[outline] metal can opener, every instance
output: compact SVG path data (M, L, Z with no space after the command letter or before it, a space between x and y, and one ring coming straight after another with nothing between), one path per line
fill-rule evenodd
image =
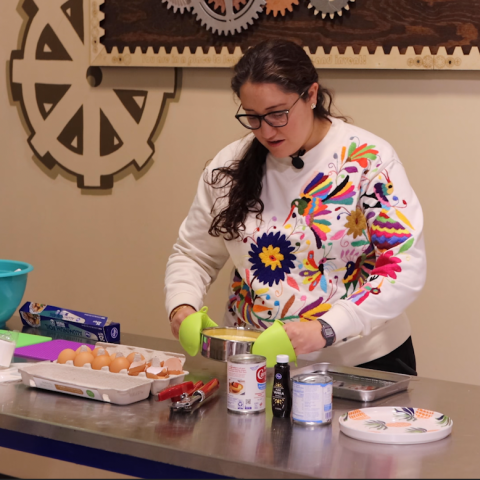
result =
M159 401L163 401L169 399L173 400L171 402L176 402L187 396L191 395L195 391L204 386L203 381L198 381L195 385L192 381L188 381L177 385L175 385L164 390L159 393L158 396Z
M172 402L171 409L174 412L192 412L212 398L219 388L219 381L216 379L214 379L209 382L191 393L184 396L180 400Z

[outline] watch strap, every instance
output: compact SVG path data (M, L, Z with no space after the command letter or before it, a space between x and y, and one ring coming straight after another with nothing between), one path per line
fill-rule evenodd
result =
M318 320L322 327L322 335L325 340L326 340L326 344L324 348L328 347L332 345L335 343L336 337L335 333L333 329L330 324L321 319L318 319Z

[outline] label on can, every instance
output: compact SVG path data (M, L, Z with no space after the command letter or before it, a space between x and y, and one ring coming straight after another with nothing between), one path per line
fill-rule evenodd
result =
M228 410L240 413L250 413L261 412L265 410L266 392L266 358L256 355L244 354L229 357L227 364L227 378L228 382L227 399L227 406Z
M324 375L298 375L293 378L292 418L296 422L311 424L317 424L330 423L332 418L332 392L333 390L331 377Z

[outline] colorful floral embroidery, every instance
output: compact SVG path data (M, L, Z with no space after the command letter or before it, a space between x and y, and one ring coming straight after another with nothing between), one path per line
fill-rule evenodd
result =
M371 227L371 240L379 250L387 250L395 247L403 243L411 237L411 233L399 222L392 219L383 210L374 220Z
M348 299L353 302L357 305L361 304L368 298L370 294L377 295L381 293L381 288L382 283L377 287L373 287L371 283L367 283L363 285L360 289L354 292Z
M248 284L240 277L239 272L235 270L232 286L232 294L229 300L229 309L232 313L236 312L239 319L239 325L248 324L256 328L260 328L264 329L268 327L263 321L271 322L274 320L265 319L261 319L255 314L255 310L262 310L262 305L254 305L254 303L257 298L261 298L261 295L252 294L252 291Z
M368 166L369 160L376 160L378 151L374 149L376 147L374 145L370 145L364 144L358 147L353 141L349 146L347 162L357 162L362 168L366 168Z
M342 281L345 286L345 294L341 297L342 299L346 298L351 287L355 290L358 285L363 285L368 277L370 276L375 264L375 252L373 247L370 243L365 251L357 257L355 261L349 259L349 257L354 255L354 250L350 253L349 251L345 252L344 258L348 260L345 267L345 273Z
M256 243L251 243L251 248L249 262L252 263L252 269L255 273L256 278L263 284L267 284L271 287L274 283L278 285L280 281L285 279L285 275L295 268L294 262L297 258L292 253L295 248L282 232L271 233L264 233L261 237L257 238Z
M362 211L358 206L357 208L350 213L347 218L347 222L343 225L348 229L347 234L349 235L353 235L354 240L355 239L360 236L362 236L367 228L367 224L365 216Z
M325 275L325 265L328 260L334 260L328 258L324 256L317 265L315 261L314 255L314 251L309 251L307 258L303 263L305 270L301 270L299 273L300 276L304 278L303 284L309 284L309 291L312 291L320 284L321 289L326 293L327 291L327 283Z
M324 303L323 297L320 297L319 299L310 304L305 307L300 311L300 315L301 319L305 319L306 321L317 320L327 312L332 306L332 305L328 303Z
M308 226L311 228L316 238L317 248L321 248L322 242L327 240L327 235L330 231L331 222L327 219L332 210L328 210L328 205L352 205L355 192L353 184L349 179L348 175L334 188L334 184L332 178L322 173L318 173L310 183L304 188L300 198L293 200L290 213L286 219L285 224L289 221L290 218L296 216L293 210L297 209L298 214L304 217Z
M364 209L375 208L383 208L371 224L371 239L375 246L380 250L386 250L394 248L408 240L412 236L408 229L399 221L393 219L388 215L389 210L393 210L397 215L398 218L412 229L413 227L408 219L399 209L407 206L407 201L400 202L397 196L393 196L391 200L388 198L394 193L394 187L391 181L387 169L379 176L380 180L383 176L387 183L377 182L373 187L374 192L370 194L363 194L361 198L367 199L368 198L376 200L375 204L371 205L363 203ZM402 206L398 205L402 202Z
M247 258L248 267L235 273L230 300L230 310L238 319L238 325L247 324L264 330L276 319L287 321L316 321L328 311L339 297L360 305L372 296L380 296L384 284L393 284L402 271L400 255L414 245L413 226L401 210L407 208L407 202L394 195L394 186L375 146L363 143L356 137L352 137L349 146L343 146L340 152L333 155L335 161L328 164L328 171L315 173L302 189L300 195L291 202L291 208L282 226L274 216L266 225L256 225L252 233L243 235L241 241L250 245ZM395 255L392 248L400 247Z
M403 269L397 264L401 263L401 259L394 256L392 251L387 251L381 255L377 260L374 268L371 273L373 275L378 275L386 277L390 277L396 280L397 276L396 273L400 273Z

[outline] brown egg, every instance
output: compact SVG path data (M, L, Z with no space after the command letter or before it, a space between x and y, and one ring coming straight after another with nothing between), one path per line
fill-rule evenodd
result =
M77 355L75 351L71 349L66 349L62 351L61 351L58 357L57 362L57 363L61 364L65 364L67 361L71 360L73 361Z
M102 347L96 347L92 352L95 358L100 354L101 355L109 355L107 350Z
M84 344L77 348L76 352L77 354L81 352L92 352L92 351L88 346Z
M114 353L110 354L110 356L112 360L112 361L119 356L123 358L125 358L124 354L122 352L118 352L114 351ZM131 363L130 361L129 363Z
M130 363L125 357L121 356L114 359L110 365L109 370L110 368L110 372L114 373L118 373L125 368L127 371L130 366Z
M88 352L84 351L86 352L81 352L77 354L74 360L74 365L78 367L82 367L86 364L88 363L92 364L94 358L93 354L89 351Z
M109 367L111 365L112 361L112 360L109 355L98 355L94 360L92 364L92 369L96 370L100 370L105 366Z
M126 357L129 361L131 364L134 360L135 355L140 355L141 359L141 360L145 360L145 357L141 354L136 352L132 352Z

